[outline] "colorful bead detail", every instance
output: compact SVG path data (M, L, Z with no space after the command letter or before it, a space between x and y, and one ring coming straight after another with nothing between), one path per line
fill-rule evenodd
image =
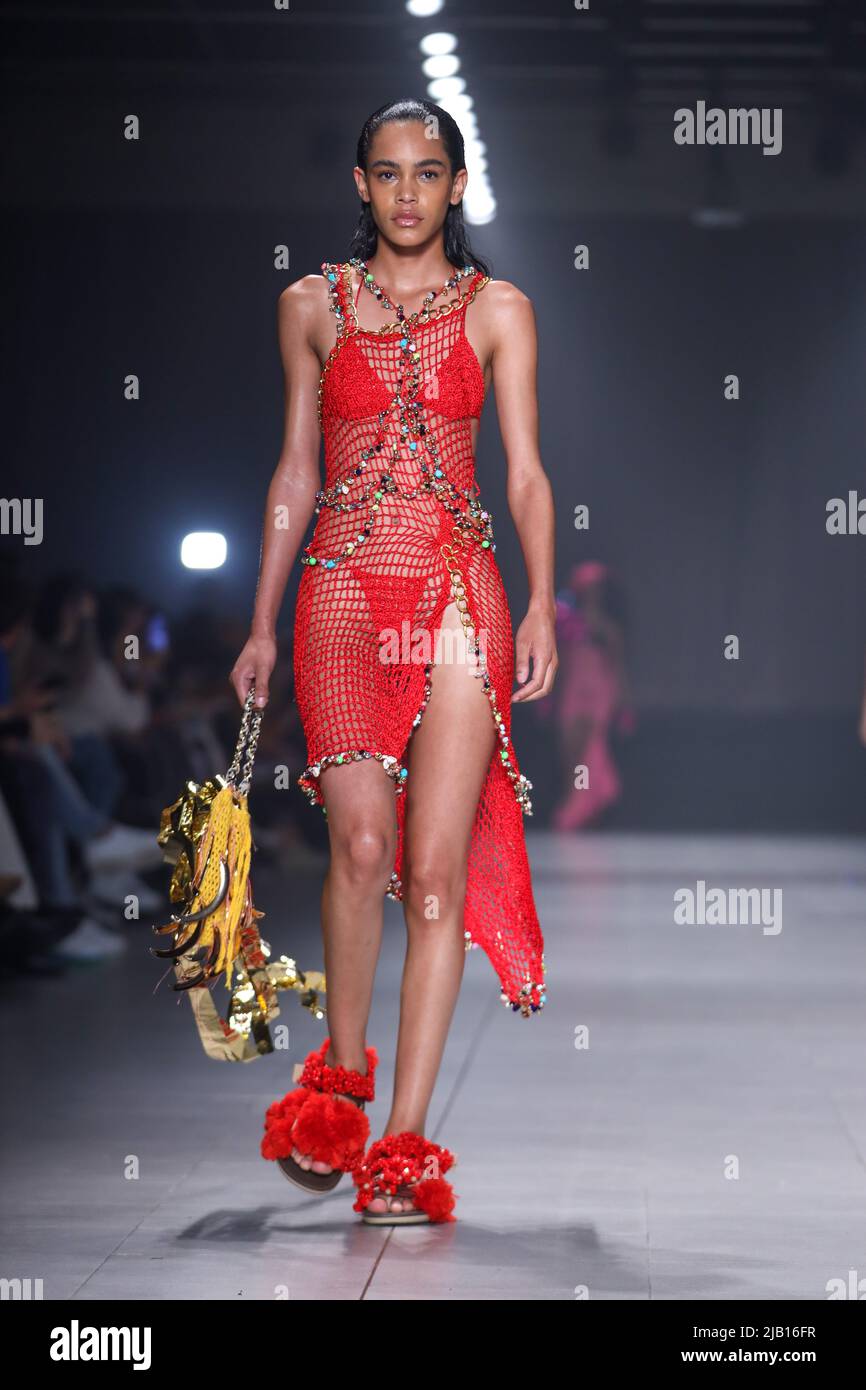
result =
M330 754L316 762L308 765L298 777L297 782L313 806L318 803L317 780L323 769L332 764L340 765L372 758L380 761L385 771L394 781L396 794L402 792L408 776L408 769L393 755L362 749L352 749ZM432 690L431 676L432 662L427 662L424 667L425 683L421 704L413 720L412 731L419 725L429 701ZM327 818L327 807L323 801L320 808Z
M504 992L500 994L500 999L503 1004L515 1012L519 1010L523 1017L527 1017L543 1008L546 1001L546 987L544 981L535 983L528 981L521 988L520 993L517 999L512 999ZM546 967L542 956L542 971L546 974Z
M463 538L458 528L453 527L454 541L440 547L451 577L451 589L463 626L470 658L477 663L482 681L482 686L490 701L496 730L501 744L500 755L503 767L513 786L517 800L526 816L533 814L529 793L532 788L531 781L517 771L513 764L505 723L498 708L495 688L483 659L481 645L476 636L466 594L465 580L455 556L455 551L463 547ZM506 1006L526 1017L542 1008L546 1000L543 983L527 981L522 987L518 999L511 999L504 992L500 997ZM466 949L477 948L469 932L465 930Z
M476 636L466 596L465 580L455 557L455 549L463 546L463 537L458 528L453 527L454 542L440 547L451 577L451 590L463 624L469 657L477 665L483 688L491 704L495 728L501 745L500 756L503 768L513 785L518 802L526 815L532 815L532 805L529 794L533 784L513 766L505 722L498 707L495 688L481 654L481 645Z
M326 755L317 762L308 765L296 780L314 806L317 801L316 780L324 769L332 764L341 765L373 758L381 762L384 769L395 781L395 789L399 794L408 775L408 770L392 755L360 749L352 749ZM327 816L327 808L323 801L321 807L324 815Z
M461 269L455 270L453 275L448 278L442 288L436 291L430 291L425 295L420 308L407 316L402 304L394 304L374 278L365 261L357 257L352 257L348 263L361 273L364 285L384 307L396 312L398 324L424 322L429 315L429 306L439 296L456 287L461 278L475 273L475 267L470 264Z

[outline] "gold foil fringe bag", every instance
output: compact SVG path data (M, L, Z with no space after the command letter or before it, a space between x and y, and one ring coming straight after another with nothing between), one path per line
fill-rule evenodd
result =
M174 866L168 895L175 909L168 924L153 927L154 934L173 938L170 947L150 947L154 957L173 961L173 990L188 995L205 1053L216 1060L247 1062L274 1050L269 1024L279 1015L277 990L290 989L300 994L300 1003L319 1019L325 1016L319 995L326 990L322 972L301 972L286 955L271 962L269 945L260 936L257 921L266 915L254 907L250 871L254 848L247 797L263 711L254 707L255 684L247 694L235 755L226 775L217 774L200 785L188 780L177 800L163 810L157 839L165 860ZM223 978L230 1000L226 1018L220 1017L210 989Z

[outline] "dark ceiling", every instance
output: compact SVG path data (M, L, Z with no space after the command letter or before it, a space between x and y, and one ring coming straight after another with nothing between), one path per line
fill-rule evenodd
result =
M145 0L140 4L8 4L0 10L5 101L11 119L14 184L5 201L50 201L75 195L86 204L102 196L77 148L77 135L124 105L156 112L176 126L179 153L196 167L195 136L225 153L225 194L203 194L199 169L190 170L190 188L170 178L152 194L170 201L217 200L239 186L231 136L247 151L244 205L266 205L273 195L270 158L259 161L249 152L268 144L274 124L318 194L327 188L335 157L351 168L354 140L366 114L392 97L426 93L417 40L429 30L449 29L458 36L460 59L487 147L494 194L510 198L514 215L537 213L540 197L550 212L572 212L577 187L584 212L662 215L684 211L706 172L707 152L677 151L671 136L673 111L700 98L714 105L783 108L786 138L784 159L738 158L729 190L752 214L864 216L863 137L866 124L866 4L861 0L592 0L586 13L565 0L459 0L429 20L412 18L401 0L293 0L285 11L230 1ZM120 202L135 196L121 180L112 185ZM62 137L68 164L59 167L57 139Z

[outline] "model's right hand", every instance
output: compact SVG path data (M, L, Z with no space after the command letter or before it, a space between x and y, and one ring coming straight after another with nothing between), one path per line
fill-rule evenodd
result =
M269 679L276 663L277 651L276 638L264 635L251 635L242 650L229 677L242 707L245 703L251 684L256 683L255 707L261 708L267 704L269 692Z

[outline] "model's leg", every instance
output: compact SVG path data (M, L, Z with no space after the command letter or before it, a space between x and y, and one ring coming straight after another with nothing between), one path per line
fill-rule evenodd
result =
M584 762L584 755L593 731L593 720L591 715L582 713L572 716L563 726L560 736L560 746L562 759L563 789L563 800L569 799L569 794L574 791L574 768Z
M589 785L585 819L587 824L594 821L619 797L621 790L620 780L611 755L607 740L608 730L606 722L600 720L596 725L584 756L584 760L589 770L590 785Z
M328 1029L331 1041L325 1060L329 1066L340 1065L366 1073L366 1031L382 934L384 897L396 855L396 816L394 783L376 759L326 767L319 777L327 811L331 858L322 896L322 919L327 999ZM323 1173L331 1171L329 1165L313 1160L294 1149L291 1156L304 1168Z
M402 980L394 1094L385 1133L409 1130L424 1134L429 1105L466 963L463 918L472 827L496 738L490 701L464 658L465 638L456 606L448 604L441 623L454 634L451 661L446 638L431 673L431 694L421 722L411 737L407 754L408 779L404 849L403 902L407 928L407 950ZM408 1197L375 1198L368 1209L373 1212L409 1210L415 1203Z
M560 726L558 744L562 778L562 790L560 799L553 813L551 823L556 830L568 830L581 819L583 805L589 794L587 789L577 788L574 784L574 768L585 763L585 755L591 739L594 721L590 713L576 713L564 718Z

